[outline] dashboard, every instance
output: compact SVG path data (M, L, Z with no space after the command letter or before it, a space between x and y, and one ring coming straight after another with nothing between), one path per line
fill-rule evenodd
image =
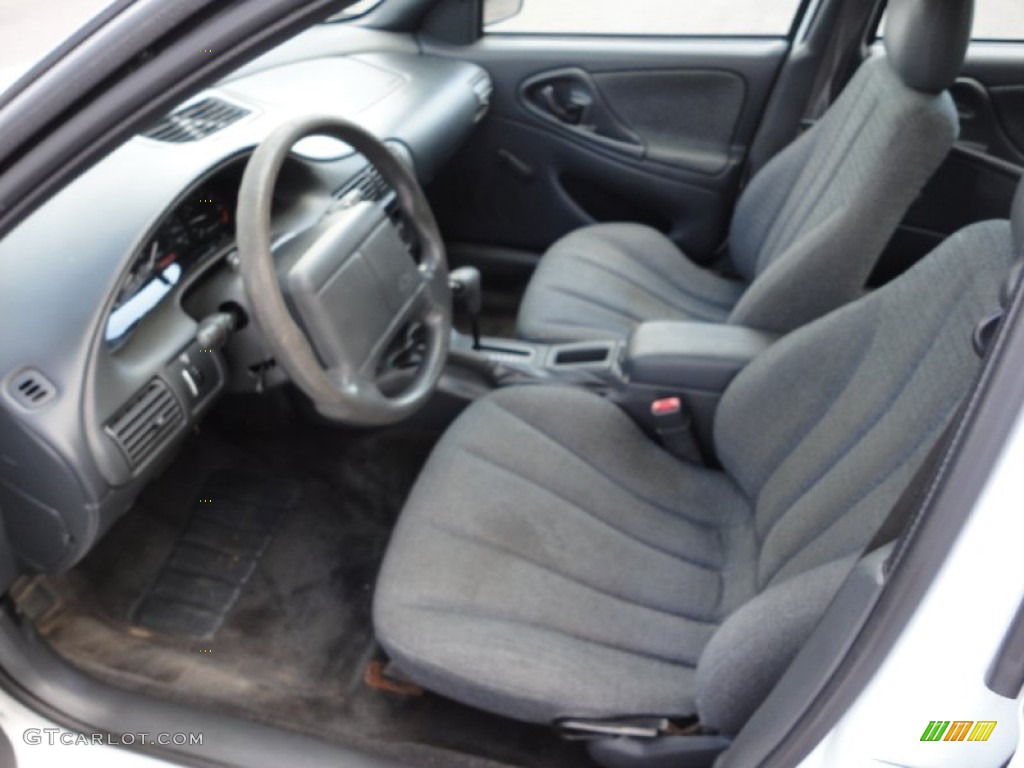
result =
M282 122L308 114L334 115L356 121L388 144L425 184L467 138L487 108L490 81L485 71L467 62L422 54L412 38L337 25L322 25L291 40L181 105L149 130L122 145L58 193L0 242L0 307L25 333L6 334L0 349L0 501L6 533L24 569L40 571L71 567L131 504L148 481L174 458L184 438L225 391L256 391L282 376L253 322L241 327L222 350L201 349L196 338L203 321L231 306L245 317L247 299L238 274L235 223L240 181L252 150ZM357 190L385 206L388 191L363 158L342 143L325 139L298 146L283 167L273 202L272 238L276 241L302 231L318 214L311 202Z

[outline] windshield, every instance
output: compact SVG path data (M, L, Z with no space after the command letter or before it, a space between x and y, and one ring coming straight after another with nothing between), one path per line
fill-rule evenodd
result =
M0 92L6 89L35 64L114 0L0 0Z
M20 77L98 13L115 0L0 0L0 94L16 82ZM332 21L344 21L364 14L384 0L359 0L332 18Z

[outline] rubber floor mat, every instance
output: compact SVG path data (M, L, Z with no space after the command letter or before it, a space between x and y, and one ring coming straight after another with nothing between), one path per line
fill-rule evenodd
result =
M189 520L155 580L136 605L131 619L136 626L163 633L204 639L212 637L224 622L270 542L282 516L297 505L302 490L299 482L232 470L217 472L208 478L196 500Z

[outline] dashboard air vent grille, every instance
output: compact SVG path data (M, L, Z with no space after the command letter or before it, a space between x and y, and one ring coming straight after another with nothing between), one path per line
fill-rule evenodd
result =
M478 107L474 117L474 122L479 122L485 117L489 110L493 91L493 85L489 76L485 73L481 73L471 82L471 87L477 99Z
M171 438L183 424L184 418L180 404L162 380L154 379L123 408L107 426L107 432L117 444L133 468L140 466Z
M8 385L8 390L11 396L22 406L29 409L38 409L54 398L56 394L56 388L40 371L33 369L25 369L12 378Z
M338 192L337 197L342 198L354 191L358 191L362 200L376 202L384 198L390 190L389 186L375 167L369 165Z
M216 98L207 98L181 108L169 114L156 125L143 133L145 137L164 142L181 143L197 141L223 129L249 114L249 110L243 108Z

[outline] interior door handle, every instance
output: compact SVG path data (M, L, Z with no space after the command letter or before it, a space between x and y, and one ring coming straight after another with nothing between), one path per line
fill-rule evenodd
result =
M580 125L583 121L593 103L592 97L584 91L571 85L566 95L561 95L553 83L549 83L542 86L537 93L538 98L543 107L552 115L559 120L570 125Z
M518 95L520 103L528 113L549 127L553 125L561 126L564 138L597 145L634 158L644 158L646 147L642 139L612 111L603 98L600 89L587 72L578 68L566 68L539 73L524 81L519 87Z

